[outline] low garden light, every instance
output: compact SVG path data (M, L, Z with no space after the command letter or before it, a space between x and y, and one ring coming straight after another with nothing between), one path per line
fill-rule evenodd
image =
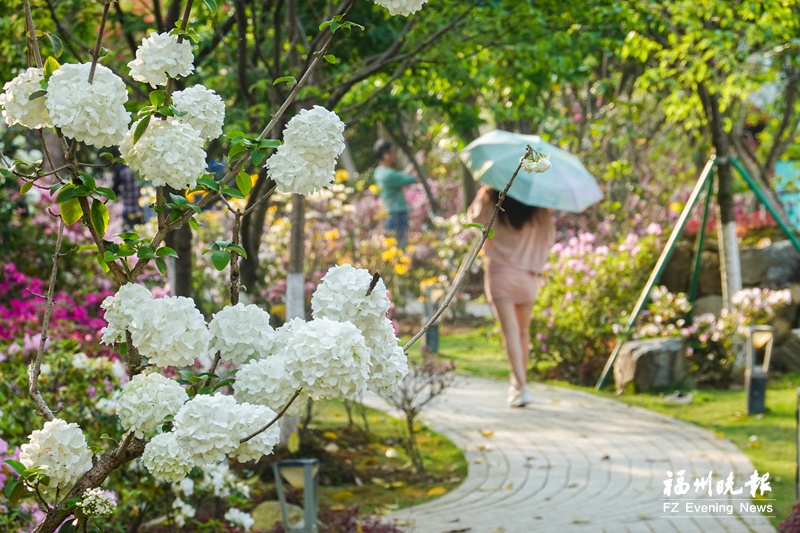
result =
M275 476L276 487L285 529L290 533L317 533L317 511L318 477L319 463L317 459L292 459L277 462L273 467ZM303 508L304 520L290 525L287 510L283 479L292 487L303 490Z
M745 331L746 343L746 355L745 386L747 409L748 415L763 413L765 409L765 401L767 377L774 337L774 329L770 326L755 325L747 327ZM757 355L763 353L763 358L761 364L756 363Z

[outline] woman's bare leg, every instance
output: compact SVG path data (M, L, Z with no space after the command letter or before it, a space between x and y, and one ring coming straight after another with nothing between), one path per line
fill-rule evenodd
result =
M517 311L514 302L496 301L492 305L501 327L501 332L506 353L511 369L514 384L518 391L526 386L526 367L523 361L523 352L528 352L527 348L524 351L521 342L521 334Z
M515 304L515 310L519 332L520 344L522 352L522 359L523 367L527 373L529 361L530 351L530 327L533 302L528 303Z

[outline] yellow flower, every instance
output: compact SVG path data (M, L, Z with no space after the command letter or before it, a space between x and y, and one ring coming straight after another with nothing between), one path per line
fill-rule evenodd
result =
M387 248L391 248L396 246L398 241L394 238L390 237L385 237L383 241L384 246Z
M369 191L377 195L379 190L378 186L374 184L371 184L368 188Z
M389 249L382 252L381 257L382 261L387 262L391 261L397 257L402 255L402 251L395 247Z
M408 272L409 268L406 264L398 263L394 265L394 272L398 275L404 275Z
M326 240L332 240L337 239L340 235L340 233L338 229L335 229L328 231L323 234L323 238Z
M420 282L420 287L422 288L433 285L437 284L439 282L438 277L434 276L435 277L430 277L425 279Z
M337 183L341 183L347 181L349 178L349 174L347 170L342 169L338 169L335 173L335 182Z
M206 194L205 192L199 191L191 192L187 191L185 194L186 199L191 203L195 203L197 201L201 200Z

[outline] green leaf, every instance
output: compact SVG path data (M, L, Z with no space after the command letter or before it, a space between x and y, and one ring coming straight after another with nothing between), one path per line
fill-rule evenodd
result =
M266 157L266 153L264 150L256 149L251 151L251 160L254 165L258 166L262 164Z
M84 185L80 185L68 184L61 189L56 197L56 203L60 204L77 197L84 196L88 195L88 190Z
M208 8L211 12L215 12L217 9L217 4L215 0L203 0L204 3Z
M96 253L99 251L97 245L86 245L79 247L77 250L78 253L89 251Z
M262 139L258 144L258 148L278 148L282 144L280 140L276 139Z
M218 271L222 271L228 264L230 260L231 256L230 252L226 251L214 251L211 256L212 262L214 266Z
M25 472L26 468L20 461L10 459L3 462L11 467L15 471L20 475Z
M487 237L488 239L492 239L493 236L495 231L494 228L491 228L488 233Z
M236 183L240 191L246 196L251 191L252 187L252 181L250 175L244 172L240 172L236 177ZM257 165L258 163L253 162Z
M96 182L94 178L90 174L84 173L79 173L78 178L86 187L89 192L96 189Z
M108 273L110 270L107 264L107 261L99 254L95 257L97 257L97 261L104 273Z
M19 479L15 478L14 478L7 483L4 489L4 494L5 492L6 497L10 497L13 491L19 482Z
M74 520L70 520L66 522L65 522L58 531L58 533L75 533L79 530L73 525Z
M241 246L237 244L231 244L227 246L226 245L226 249L230 251L234 251L236 252L244 258L247 259L247 254L244 248Z
M26 193L32 188L33 184L32 182L25 182L20 189L20 194L24 194Z
M241 199L245 199L245 195L239 190L234 188L228 187L223 187L222 193L229 196L233 198Z
M97 187L96 191L98 195L106 198L112 201L116 201L116 194L112 189L104 187Z
M213 191L219 191L221 184L209 176L205 176L197 180L198 185L202 185Z
M172 114L177 117L182 117L184 116L189 112L181 110L177 108L173 105L169 106L169 109Z
M228 158L232 158L241 153L245 151L247 148L244 144L240 143L238 143L233 145L229 151L228 156Z
M209 395L213 393L215 390L211 387L202 387L198 392L199 395Z
M332 54L328 54L324 56L324 59L328 62L332 64L337 64L339 61L337 57Z
M164 259L160 257L156 257L155 261L157 268L162 275L166 275L167 273L167 265Z
M157 257L173 257L177 258L178 256L177 252L172 248L165 246L161 246L156 252Z
M126 241L137 240L139 239L138 234L134 232L124 232L117 235L122 239Z
M55 34L51 33L47 35L53 49L53 56L56 58L60 57L63 52L63 44L60 38Z
M67 226L70 226L77 222L82 217L82 211L78 198L73 198L60 205L60 212L62 219Z
M16 483L8 497L9 504L15 507L18 502L27 492L27 490L24 483L20 483Z
M139 123L138 123L134 132L134 144L138 141L145 132L149 124L151 118L151 114L141 119Z
M295 77L291 76L284 76L278 78L273 81L273 86L278 84L281 83L287 83L289 88L290 88L294 87L297 83L297 81Z
M46 90L38 90L33 92L32 92L29 97L29 101L32 101L43 97L46 96L47 92Z
M154 253L152 248L149 245L140 247L137 251L136 256L141 259L150 259L154 257Z
M107 250L106 250L102 256L105 261L109 262L113 261L118 258L116 256L113 251Z
M59 63L54 57L51 56L46 58L43 68L44 76L45 79L49 79L56 70L61 67Z
M189 224L191 228L195 230L195 231L199 229L201 225L196 219L192 218L190 219L189 220Z
M151 104L157 108L165 103L167 98L166 91L164 90L155 90L150 93L149 98Z
M109 219L109 213L107 208L104 203L96 199L93 199L90 211L92 224L97 232L101 237L104 236L108 229Z
M483 224L477 223L469 223L464 226L465 228L469 228L473 227L477 228L481 231L483 231L485 230L485 226Z
M235 382L235 378L229 378L224 380L223 380L216 384L213 388L214 392L221 388L227 386L231 385Z
M76 504L83 500L80 498L71 498L65 502L65 508L68 509L74 508Z

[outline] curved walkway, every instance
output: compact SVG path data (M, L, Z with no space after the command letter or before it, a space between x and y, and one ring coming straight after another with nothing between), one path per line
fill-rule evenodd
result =
M426 424L449 437L464 451L469 464L469 474L461 486L441 498L394 514L408 532L424 533L623 532L775 532L767 518L747 509L751 503L745 482L755 472L751 463L734 445L708 431L647 410L575 390L532 383L535 402L523 409L506 408L507 383L472 377L460 377L439 401L422 413ZM674 473L685 469L685 480L693 485L696 478L706 478L713 471L714 495L709 498L707 489L669 498L663 493L668 470ZM739 496L718 496L715 483L732 472L735 477L734 490L744 488ZM369 397L365 403L385 410L389 408L378 397Z

